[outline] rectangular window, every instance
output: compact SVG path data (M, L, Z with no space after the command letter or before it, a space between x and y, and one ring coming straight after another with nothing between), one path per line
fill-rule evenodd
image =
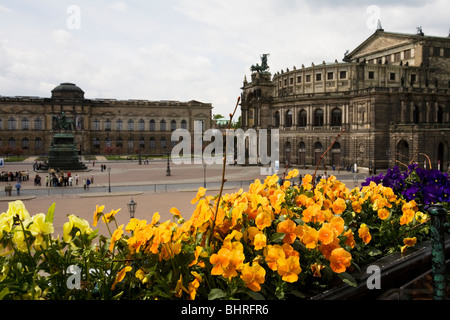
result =
M444 57L449 58L450 56L450 48L444 48Z
M301 83L302 78L301 80L301 78L303 77L299 76L297 78L297 83Z
M289 80L290 85L293 85L294 81L293 77L292 79L291 77Z
M394 62L399 62L401 60L401 56L400 52L396 53L394 55Z
M316 74L316 81L321 81L322 80L321 77L321 73L317 73L319 74Z
M306 75L306 82L310 82L311 80L311 75Z
M369 71L368 74L368 79L374 79L375 78L374 75L374 71Z
M389 76L391 81L395 81L396 80L396 76L395 73L390 73L390 75Z
M327 75L327 80L333 80L334 74L333 72L328 72Z
M346 79L347 77L347 71L340 71L340 79Z
M411 57L411 50L409 49L407 50L405 50L404 53L404 58L406 59L410 59Z

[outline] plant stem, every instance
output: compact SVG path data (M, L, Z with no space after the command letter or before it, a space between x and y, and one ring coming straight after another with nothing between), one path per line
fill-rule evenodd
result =
M337 141L341 135L345 132L345 129L341 129L343 130L338 134L333 142L328 148L321 156L316 166L315 171L312 178L312 184L314 188L315 186L315 181L316 173L318 169L320 163L323 158Z
M220 190L219 195L217 199L216 208L214 214L214 218L210 231L209 238L207 241L206 246L209 246L209 242L214 238L214 234L215 224L216 219L220 202L222 196L225 180L226 163L227 151L227 144L225 144L225 153L223 159L222 177ZM232 114L230 114L230 120L228 125L228 129L231 129L231 123L240 101L240 97L238 97L237 100L235 108Z

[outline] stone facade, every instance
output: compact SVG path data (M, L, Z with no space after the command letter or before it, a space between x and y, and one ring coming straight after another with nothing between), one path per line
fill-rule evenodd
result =
M345 55L343 62L325 63L284 70L273 74L266 72L252 72L250 81L245 80L242 88L241 107L243 128L268 129L278 128L280 136L280 160L303 167L315 167L320 157L331 145L339 134L338 140L324 158L322 163L328 167L344 168L353 167L355 163L359 168L382 169L414 160L429 167L428 157L433 168L447 169L450 162L450 38L426 36L421 32L414 34L389 33L379 28L375 33L351 52Z
M205 130L211 127L212 105L192 100L188 102L167 101L129 100L103 99L85 99L83 91L73 83L63 83L53 89L51 98L29 97L8 97L0 96L0 147L9 146L13 148L22 148L24 155L44 155L48 153L51 141L54 134L53 116L60 116L63 111L67 118L75 122L75 140L81 155L102 154L108 153L119 154L135 154L139 152L143 155L159 155L167 153L176 142L171 142L171 134L174 129L185 128L193 133L194 121L202 121Z

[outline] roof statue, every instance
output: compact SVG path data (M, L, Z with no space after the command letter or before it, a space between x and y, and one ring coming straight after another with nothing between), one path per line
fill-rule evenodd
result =
M269 67L267 63L267 57L270 55L268 54L263 54L261 57L261 65L255 64L257 65L252 65L250 69L254 72L263 72L269 69Z

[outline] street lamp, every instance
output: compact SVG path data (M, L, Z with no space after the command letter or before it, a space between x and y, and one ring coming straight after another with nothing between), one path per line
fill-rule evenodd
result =
M130 217L130 218L134 218L134 216L136 209L137 204L131 197L131 201L128 203L127 204L128 209Z
M171 176L170 165L169 159L170 157L170 153L168 148L167 151L167 163L166 176Z
M109 167L107 168L108 174L108 192L111 193L111 189L110 176L111 168Z
M207 166L205 162L203 163L204 173L204 187L206 190L206 168Z

